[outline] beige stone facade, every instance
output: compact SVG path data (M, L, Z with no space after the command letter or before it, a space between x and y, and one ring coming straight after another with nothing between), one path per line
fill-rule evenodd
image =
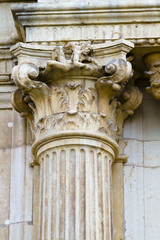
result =
M159 111L160 89L159 71L160 67L160 4L156 1L141 2L137 1L71 1L40 0L27 2L5 1L0 1L1 25L0 36L0 190L0 239L5 240L125 240L158 240L160 236L159 224L160 218L160 209L159 205L160 195L159 179L160 173L160 115Z

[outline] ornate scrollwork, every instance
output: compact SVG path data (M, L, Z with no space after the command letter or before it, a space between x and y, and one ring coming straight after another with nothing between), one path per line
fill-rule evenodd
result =
M120 138L122 131L123 122L127 116L132 114L134 110L138 107L141 101L141 97L138 90L132 87L126 88L127 83L132 75L132 71L131 64L125 59L114 59L104 66L101 61L98 62L94 57L93 48L89 43L80 45L73 43L69 43L64 46L59 46L55 47L52 53L52 60L46 61L46 68L42 71L41 65L35 64L29 61L25 61L14 67L12 75L15 82L19 88L13 95L12 100L14 108L30 121L33 134L37 140L40 135L49 133L51 131L55 132L62 131L73 130L92 131L107 135L116 140ZM81 71L81 67L86 70ZM123 94L123 100L121 100ZM75 71L70 71L72 69Z
M14 81L19 88L25 92L28 92L35 88L37 88L41 87L42 83L37 81L32 81L37 78L39 74L39 68L34 64L30 62L23 62L13 68L12 73L12 74Z
M123 125L125 120L128 116L133 115L134 111L139 107L142 101L143 96L139 89L135 86L127 86L124 91L118 98L119 99L118 103L116 110L116 127L117 125L116 141L118 142L120 149L120 154L123 154L123 150L126 145L126 143L123 138L122 135L123 129Z
M102 80L108 85L112 86L113 90L118 91L119 91L124 88L129 79L132 77L133 73L132 67L130 62L125 61L127 60L121 59L117 59L109 62L105 67L105 71L107 75L101 78L99 81L103 81Z
M26 118L30 123L31 129L33 133L34 128L33 119L34 119L33 116L33 111L32 109L34 108L34 104L29 96L30 95L25 94L19 89L17 89L12 95L12 104L15 110L20 113L20 116Z
M117 121L117 125L119 125L119 131L121 135L123 123L126 118L130 115L133 115L134 111L138 108L142 101L143 96L139 89L135 86L128 86L122 94L122 103L120 103L118 108L116 109Z
M39 69L35 64L26 61L21 63L17 66L13 67L12 74L14 81L19 88L25 93L29 95L34 105L30 105L30 108L32 108L34 114L35 122L36 120L41 118L46 116L46 115L51 113L50 109L49 98L49 87L44 83L36 80L39 74Z

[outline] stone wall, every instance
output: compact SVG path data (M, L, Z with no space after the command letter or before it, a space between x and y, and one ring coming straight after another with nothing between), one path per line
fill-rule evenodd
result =
M14 240L22 239L27 240L32 239L32 227L33 221L32 216L33 194L33 168L29 166L30 142L30 136L28 135L29 131L27 131L27 125L26 121L19 116L11 107L3 108L3 104L1 101L0 118L0 184L0 206L1 204L0 213L0 238L3 240L11 239Z
M128 155L128 161L124 167L124 205L125 227L125 240L137 240L141 239L145 240L158 239L160 238L159 224L160 220L160 208L159 204L160 198L160 189L159 185L160 177L160 127L160 121L159 102L153 99L152 95L148 94L144 92L144 96L143 103L136 112L134 116L126 121L124 129L124 136L127 141L127 145L124 152Z
M9 50L11 45L17 41L18 37L10 8L11 3L7 2L0 2L0 13L1 17L0 22L0 239L5 240L9 239L16 240L25 239L27 240L32 239L32 222L33 182L33 168L30 167L28 162L30 151L31 137L26 120L22 119L17 112L14 111L11 102L11 96L14 90L16 89L11 78L11 72L13 64L12 57Z

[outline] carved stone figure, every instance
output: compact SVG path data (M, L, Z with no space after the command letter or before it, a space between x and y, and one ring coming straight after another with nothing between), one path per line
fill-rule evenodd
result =
M144 58L146 66L147 66L148 70L149 71L145 71L145 74L150 80L151 85L147 89L148 92L152 93L154 97L158 100L160 100L160 53L158 52L149 54Z
M54 48L52 54L52 60L49 60L47 63L47 65L45 69L41 74L43 75L47 75L51 70L55 68L56 69L62 70L62 71L66 72L68 71L73 67L72 62L71 60L66 60L64 51L62 46L58 46Z
M70 48L72 51L71 59L73 63L74 66L80 67L89 68L89 65L86 63L92 63L96 65L97 67L101 68L101 67L97 60L96 60L90 56L90 55L93 50L93 49L90 43L83 44L79 45L74 43L69 43L65 46L65 50L66 49Z
M46 75L53 69L58 69L63 71L66 72L75 67L85 68L86 69L90 69L94 67L89 64L90 63L91 63L99 68L101 68L100 64L92 57L90 55L93 50L90 44L89 43L80 45L73 43L67 43L64 47L60 46L55 47L53 50L52 55L52 60L49 60L45 69L42 73L42 75ZM70 53L70 60L66 59L65 53Z

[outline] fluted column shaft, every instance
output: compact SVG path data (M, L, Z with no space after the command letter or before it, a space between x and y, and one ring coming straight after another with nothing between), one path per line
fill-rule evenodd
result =
M91 144L89 139L83 139L83 141L74 139L72 145L67 138L65 141L65 145L54 147L47 149L39 155L40 171L39 218L39 235L38 239L43 240L55 240L59 239L72 240L100 240L111 240L113 236L112 233L112 197L111 186L112 182L111 177L111 166L114 159L113 149L106 144L101 148L98 141L93 141L94 145ZM74 142L79 142L79 144L74 144Z

